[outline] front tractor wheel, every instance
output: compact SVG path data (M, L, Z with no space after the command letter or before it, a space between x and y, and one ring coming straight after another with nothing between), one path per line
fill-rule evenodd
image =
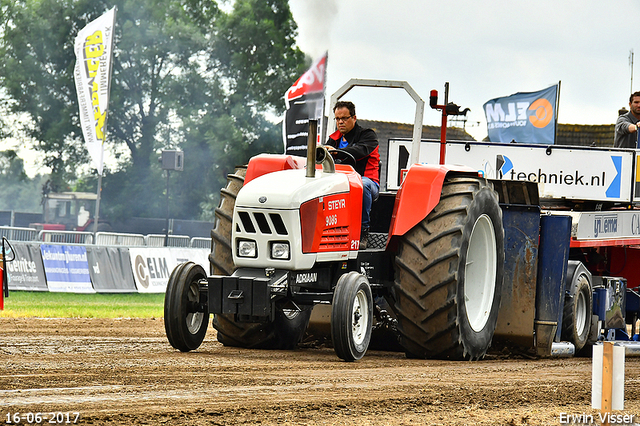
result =
M440 202L428 216L401 238L395 262L396 273L392 294L392 300L398 319L398 329L408 357L462 360L482 360L490 346L497 320L504 269L504 232L502 222L502 215L497 196L489 182L479 177L446 177L443 187Z
M362 358L367 351L371 338L373 319L373 296L367 278L361 274L353 271L340 276L334 291L331 316L331 335L334 349L338 357L346 361L354 361Z
M207 330L209 315L207 301L202 299L199 281L206 278L205 270L199 265L192 262L186 262L179 265L172 271L167 287L164 303L164 320L165 330L170 344L175 348L183 352L187 352L198 348L204 339Z

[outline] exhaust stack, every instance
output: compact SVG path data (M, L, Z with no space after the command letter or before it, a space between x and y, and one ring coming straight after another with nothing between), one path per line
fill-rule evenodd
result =
M315 120L309 119L309 128L307 144L307 152L306 173L306 177L315 177L316 151L317 128L318 122Z
M332 156L327 149L323 146L318 146L316 149L316 164L322 164L324 173L335 173L335 163Z

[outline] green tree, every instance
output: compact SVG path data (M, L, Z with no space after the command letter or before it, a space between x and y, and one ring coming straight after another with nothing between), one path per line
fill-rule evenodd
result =
M284 153L280 124L270 123L264 116L267 111L274 115L284 111L284 93L309 65L310 61L295 45L296 26L286 0L236 0L232 13L220 15L217 24L217 29L210 45L208 64L224 81L228 89L224 91L218 90L200 94L206 97L207 113L203 116L190 116L192 120L184 126L185 171L177 176L177 188L171 192L176 195L174 205L193 206L196 201L201 208L201 218L212 220L215 207L218 203L219 189L225 185L227 175L238 165L246 164L250 157L264 152L275 153ZM199 87L185 85L186 90L192 90L191 94L185 97L196 96Z
M0 205L2 210L11 210L23 212L39 213L42 212L41 199L41 188L44 178L38 175L31 180L25 171L23 160L19 158L15 150L0 151L0 189Z
M265 119L265 114L281 111L283 92L310 63L295 45L296 26L286 0L237 0L231 13L222 12L214 0L0 0L0 51L4 59L0 64L0 83L14 102L14 111L27 111L35 121L31 135L38 141L35 148L43 152L45 164L52 168L51 182L54 189L76 186L78 166L88 162L79 125L77 99L73 78L73 39L80 29L114 5L118 7L107 139L107 150L126 145L126 154L115 170L106 170L103 182L103 205L108 215L162 217L165 210L164 200L165 180L157 160L159 151L164 148L182 148L185 153L185 172L171 174L172 217L195 218L202 215L201 209L223 185L226 175L235 164L245 163L251 155L266 150L282 152L281 145L274 136L274 126ZM84 176L82 186L95 182L95 178Z
M36 142L35 148L43 153L43 163L52 169L52 180L54 187L61 186L73 175L72 165L86 161L85 153L81 148L80 141L77 136L78 128L73 119L77 119L77 107L71 70L73 66L73 40L69 35L75 32L83 23L86 16L66 16L67 2L48 1L27 3L1 0L0 49L4 60L0 64L0 80L8 96L12 99L11 108L13 112L27 112L34 122L27 132Z

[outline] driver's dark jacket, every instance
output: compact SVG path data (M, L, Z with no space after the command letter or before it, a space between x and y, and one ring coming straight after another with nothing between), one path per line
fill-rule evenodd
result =
M362 127L356 122L354 128L344 136L348 144L343 150L351 154L356 160L356 165L355 169L360 175L368 177L379 185L379 163L380 159L377 135L372 129ZM326 144L338 148L340 140L343 135L338 131L330 135Z

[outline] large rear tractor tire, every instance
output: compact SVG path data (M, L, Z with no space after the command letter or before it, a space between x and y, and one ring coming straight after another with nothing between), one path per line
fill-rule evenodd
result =
M242 188L247 170L247 167L237 167L233 174L227 175L227 183L226 187L221 189L219 206L215 209L215 225L211 232L211 251L209 258L212 275L223 275L228 276L232 274L235 269L232 256L232 250L231 241L233 213L238 192Z
M490 183L484 178L455 176L445 178L439 203L429 215L400 239L395 261L396 269L391 298L397 318L401 342L408 357L460 360L478 360L484 357L491 343L497 321L504 270L504 232L498 198Z
M300 310L289 309L276 305L275 319L271 322L259 323L247 323L234 321L233 315L214 315L213 325L218 331L217 340L226 346L259 349L270 349L289 350L294 349L301 340L307 327L311 313L311 307L304 307Z
M183 352L187 352L198 348L204 339L207 331L209 316L206 300L201 300L199 281L206 278L206 274L202 266L189 261L178 265L171 273L166 290L164 304L164 322L166 334L170 344L175 348Z
M591 277L589 273L583 265L580 264L573 268L573 274L567 276L567 281L563 312L562 329L561 336L562 340L571 342L575 347L576 353L580 352L585 346L589 339L591 329L592 311L592 296Z
M247 348L276 349L293 349L300 341L308 324L311 313L311 307L300 310L291 310L284 306L276 306L275 320L265 323L248 323L235 321L233 315L214 314L212 324L217 331L217 339L222 345ZM246 167L237 167L233 174L229 174L226 187L221 190L220 202L219 206L215 211L216 220L214 228L211 232L212 242L212 248L209 257L212 274L229 276L234 272L235 268L233 261L231 240L233 213L237 196L244 183L244 179L247 171Z
M341 275L334 290L332 306L331 323L331 335L334 349L338 357L346 361L354 361L362 358L367 350L371 339L373 320L373 297L367 278L361 274L354 271Z

